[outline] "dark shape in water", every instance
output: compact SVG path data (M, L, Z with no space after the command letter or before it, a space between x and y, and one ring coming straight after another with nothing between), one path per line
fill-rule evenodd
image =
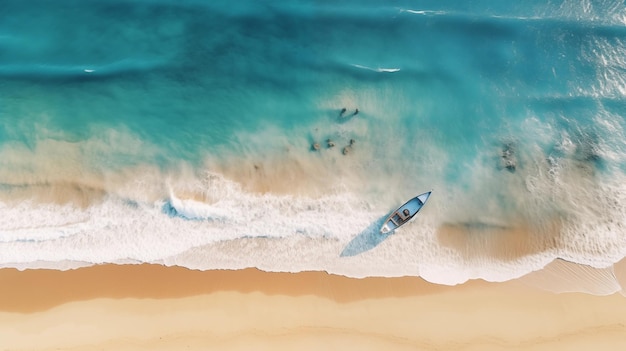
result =
M515 150L514 146L515 146L513 142L508 142L504 144L501 156L501 161L502 167L506 169L512 173L515 172L517 165L517 161L515 155Z
M574 162L578 169L591 175L595 175L596 171L602 171L606 169L606 161L602 158L599 138L595 132L583 131L575 131L570 137L575 146L574 151L560 143L557 143L549 150L547 159L552 169L562 160L568 159Z
M598 137L594 134L589 133L588 135L581 135L579 140L576 146L575 154L572 156L578 161L592 165L595 169L603 169L604 161L600 154L600 148L599 144Z

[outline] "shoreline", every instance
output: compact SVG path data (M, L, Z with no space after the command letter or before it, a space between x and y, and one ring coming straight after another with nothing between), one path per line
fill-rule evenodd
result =
M23 313L44 311L66 303L100 298L121 299L127 298L148 299L172 299L223 292L234 292L248 294L257 292L268 296L281 295L293 297L313 295L341 303L347 303L361 300L391 297L399 298L444 292L456 287L430 283L419 277L400 277L394 278L380 277L352 278L319 271L308 271L295 273L281 272L268 272L253 268L234 270L194 270L179 266L166 266L155 264L105 264L66 270L42 269L19 270L12 268L0 268L0 284L11 288L0 290L0 311ZM473 286L496 284L482 281L471 281L462 285Z
M101 265L65 271L0 269L0 350L204 350L208 349L231 350L267 349L280 350L317 350L321 348L372 350L550 350L554 349L587 350L593 345L615 350L626 345L626 304L619 294L600 296L578 293L553 294L529 287L518 281L499 283L473 281L457 286L435 285L416 277L382 278L350 278L320 272L270 273L255 269L196 271L185 268L143 264L139 265Z

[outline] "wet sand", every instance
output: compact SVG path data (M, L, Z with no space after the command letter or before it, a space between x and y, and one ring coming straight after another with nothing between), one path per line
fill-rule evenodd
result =
M0 350L252 350L318 350L322 348L356 350L587 350L593 347L601 349L618 349L626 347L626 298L618 294L603 296L575 293L557 294L536 290L517 281L494 283L475 281L453 287L430 284L416 277L352 279L320 272L286 273L269 273L251 269L231 271L194 271L183 268L154 265L102 265L69 271L0 269Z

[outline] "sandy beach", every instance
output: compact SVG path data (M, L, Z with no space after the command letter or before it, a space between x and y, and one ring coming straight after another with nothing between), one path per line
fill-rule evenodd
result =
M394 1L242 0L238 1L156 0L35 1L2 0L0 8L0 351L354 350L359 351L626 350L626 7L623 0L581 1ZM402 216L402 227L381 234L385 220L410 200L431 191L431 195Z
M622 295L598 296L577 293L557 294L540 291L517 282L493 283L474 281L455 287L435 285L413 277L352 279L320 272L286 273L269 273L251 269L232 271L194 271L183 268L152 265L103 265L69 271L0 269L0 350L318 350L322 348L345 350L584 350L590 349L613 350L626 347L626 300Z

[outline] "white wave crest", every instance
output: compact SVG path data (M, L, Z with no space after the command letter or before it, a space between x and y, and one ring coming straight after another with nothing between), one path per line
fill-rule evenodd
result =
M392 73L397 72L401 70L400 68L374 68L361 65L357 64L352 64L352 66L357 68L371 71L375 72L388 73Z

